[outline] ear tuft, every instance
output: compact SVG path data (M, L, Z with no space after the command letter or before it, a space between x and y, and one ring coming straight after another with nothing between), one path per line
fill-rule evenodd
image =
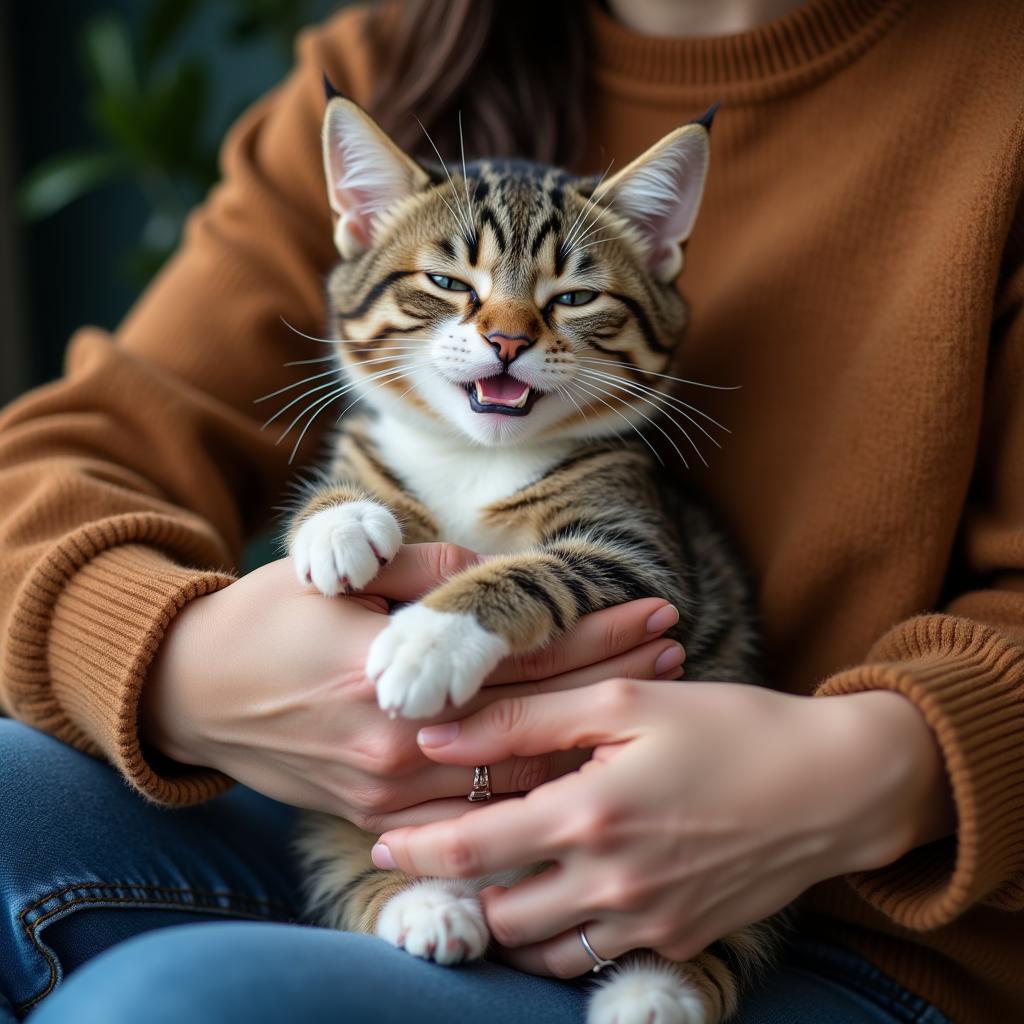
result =
M709 134L705 123L695 122L675 129L613 177L600 191L599 201L628 222L638 234L644 245L650 270L660 280L668 282L677 277L683 265L683 248L691 233L701 203L709 156Z
M343 259L352 259L374 245L375 233L383 216L400 201L425 188L429 181L427 173L402 151L356 103L340 95L329 100L325 113L323 131L323 155L330 205L339 218L335 232L335 244Z
M326 71L322 71L322 79L326 102L328 102L336 97L345 98L344 94L333 84Z
M721 105L721 101L716 101L713 105L706 110L700 117L696 118L693 123L703 126L709 132L710 132L714 118Z

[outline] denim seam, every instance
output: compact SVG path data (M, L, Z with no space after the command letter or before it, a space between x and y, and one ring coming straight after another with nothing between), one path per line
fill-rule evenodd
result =
M48 995L56 986L59 974L56 954L40 940L39 933L46 924L56 916L69 908L82 905L101 905L114 906L127 904L150 909L175 909L197 913L208 912L221 916L252 920L260 920L272 917L275 911L286 911L288 917L294 918L294 910L282 903L245 896L241 897L229 892L134 884L120 885L105 883L80 883L49 893L21 910L19 919L27 938L48 965L50 976L46 987L30 999L17 1006L15 1012L22 1015ZM154 894L149 898L140 899L137 895L102 895L74 897L45 912L31 922L27 920L32 911L49 901L69 893L88 889L101 889ZM200 903L173 897L196 896ZM224 906L220 901L226 898L239 907Z

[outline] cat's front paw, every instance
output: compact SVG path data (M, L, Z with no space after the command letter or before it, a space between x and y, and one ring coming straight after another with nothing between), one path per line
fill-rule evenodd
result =
M658 968L623 967L594 994L588 1006L587 1024L716 1024L717 1015L709 1014L705 1002L696 991L675 969L666 965Z
M400 526L391 512L372 501L354 501L329 507L315 513L298 528L291 542L290 551L299 580L304 583L311 583L324 595L333 596L362 588L372 580L381 566L392 559L398 551L402 541Z
M416 883L389 900L381 912L377 925L378 936L413 955L447 965L476 959L482 956L489 942L489 934L478 899L457 882L428 879Z
M507 641L481 627L473 616L467 614L440 612L416 603L397 612L386 629L376 637L369 650L366 669L368 677L375 682L379 706L393 717L419 718L431 716L443 710L448 699L459 706L476 693L486 677L510 650Z

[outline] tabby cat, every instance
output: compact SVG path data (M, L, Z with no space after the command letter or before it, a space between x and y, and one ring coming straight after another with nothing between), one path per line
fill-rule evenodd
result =
M337 361L307 412L310 416L350 392L366 411L344 417L328 472L306 490L287 539L299 578L329 597L365 587L404 542L448 540L497 557L459 573L418 602L397 611L371 647L366 668L383 710L418 719L469 700L504 656L545 645L587 613L641 596L664 596L682 611L673 635L686 645L688 673L699 679L751 680L754 637L743 576L707 512L665 481L639 425L655 425L666 436L695 410L672 395L668 368L687 316L675 283L701 197L708 159L709 117L676 129L619 173L604 182L523 161L462 162L460 174L409 159L355 103L329 92L323 135L325 167L340 262L328 280L331 338ZM446 964L481 957L490 939L476 894L486 884L417 879L374 869L369 852L375 838L339 819L311 814L300 840L314 918L328 926L376 934L414 954ZM589 1003L590 1024L632 1020L713 1024L736 1007L738 975L767 951L771 929L758 925L733 935L685 965L628 956Z

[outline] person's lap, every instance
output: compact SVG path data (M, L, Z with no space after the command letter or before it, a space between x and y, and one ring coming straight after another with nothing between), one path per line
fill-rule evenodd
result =
M295 919L296 885L287 848L291 811L242 788L196 809L169 810L148 805L129 790L108 767L24 726L0 718L0 818L5 824L0 850L0 1022L12 1021L32 1008L31 1024L151 1022L246 1024L296 1019L309 1023L416 1020L425 1024L459 1017L499 1024L583 1021L587 985L535 978L489 962L451 969L419 961L376 939L283 923ZM941 1024L943 1018L854 956L831 950L811 968L806 960L784 965L745 999L736 1024Z

